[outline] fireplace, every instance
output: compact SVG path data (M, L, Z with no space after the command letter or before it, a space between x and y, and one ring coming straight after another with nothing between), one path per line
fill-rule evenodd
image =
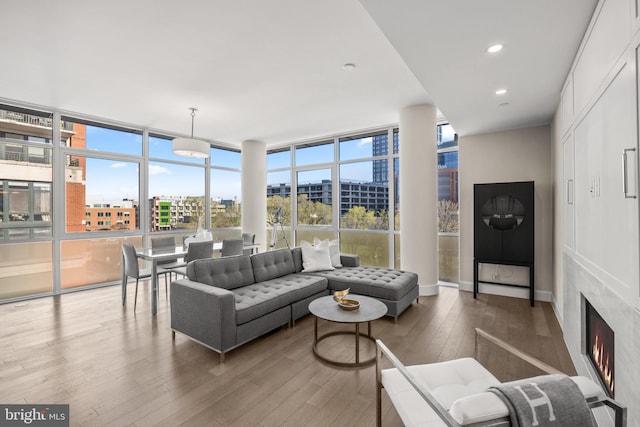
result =
M586 306L586 354L598 375L605 390L610 397L614 398L614 388L615 384L614 369L614 332L611 328L589 302L585 300Z

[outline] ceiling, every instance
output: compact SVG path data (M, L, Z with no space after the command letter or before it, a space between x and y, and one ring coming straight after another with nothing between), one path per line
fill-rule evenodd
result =
M61 0L54 2L23 0L0 2L0 53L0 100L24 103L184 135L192 129L189 107L197 107L194 136L237 146L244 140L259 140L275 145L397 123L401 108L420 103L434 103L462 136L550 122L559 99L560 91L597 0L544 0L528 1L498 0L393 0L298 0L214 0L113 0L109 1ZM492 56L484 51L490 44L503 43L504 51ZM505 86L508 94L498 97L494 91ZM346 63L356 64L353 70L342 69Z

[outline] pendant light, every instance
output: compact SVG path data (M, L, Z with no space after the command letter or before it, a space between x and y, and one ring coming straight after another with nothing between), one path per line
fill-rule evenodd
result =
M180 137L173 139L172 150L174 154L187 157L196 158L208 158L210 153L210 145L208 142L196 139L193 138L194 120L196 108L191 107L191 129L191 137L189 138Z

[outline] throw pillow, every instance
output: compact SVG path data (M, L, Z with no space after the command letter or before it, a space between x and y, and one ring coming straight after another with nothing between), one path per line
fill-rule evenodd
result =
M331 263L334 268L341 268L342 266L340 257L339 244L339 240L335 239L330 241L326 239L322 241L318 238L314 238L314 246L319 244L321 242L327 242L329 249Z
M329 253L329 248L328 243L326 244L322 242L319 244L314 246L305 241L301 241L301 246L303 266L302 272L310 272L319 271L334 270Z

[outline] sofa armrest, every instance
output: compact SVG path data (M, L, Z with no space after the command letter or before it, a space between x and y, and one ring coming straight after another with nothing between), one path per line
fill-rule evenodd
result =
M215 350L222 352L234 347L236 343L235 297L231 291L182 278L171 283L170 299L171 321L171 329L183 333L203 344Z
M356 267L360 266L360 259L359 255L353 254L340 254L340 261L343 267Z

